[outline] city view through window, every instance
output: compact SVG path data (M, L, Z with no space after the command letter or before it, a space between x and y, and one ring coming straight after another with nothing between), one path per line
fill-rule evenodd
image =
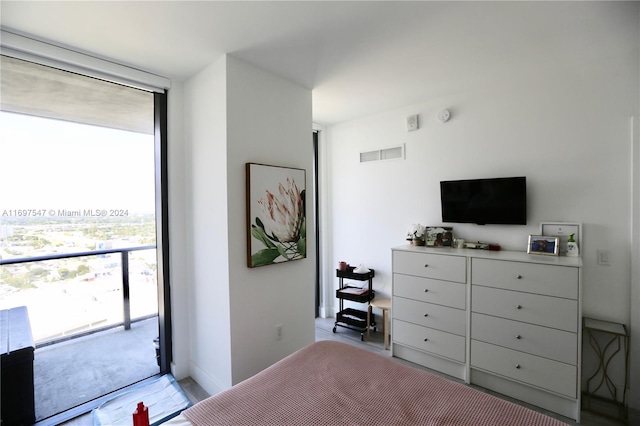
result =
M154 246L145 250L128 251L131 319L157 314L156 253L154 139L152 135L4 112L0 113L0 254L2 260L29 258L81 252ZM36 261L0 266L0 310L27 305L33 336L36 344L96 328L123 322L122 253L116 253Z

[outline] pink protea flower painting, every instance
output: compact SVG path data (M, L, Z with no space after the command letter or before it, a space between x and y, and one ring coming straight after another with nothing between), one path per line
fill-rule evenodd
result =
M274 195L271 191L266 191L266 197L257 201L264 213L263 220L266 230L271 230L272 234L282 243L297 242L300 237L300 233L304 219L304 206L301 193L293 179L287 178L287 185L286 189L281 182L278 187L279 196Z
M250 202L253 209L249 212L250 222L249 252L248 263L250 267L260 266L306 258L306 248L305 189L304 190L305 174L304 170L252 164L248 166L250 187L255 188ZM302 190L298 183L302 182Z

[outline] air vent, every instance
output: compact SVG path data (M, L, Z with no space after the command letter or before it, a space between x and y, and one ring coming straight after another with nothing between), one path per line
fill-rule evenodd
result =
M361 163L366 162L376 161L380 160L380 152L379 150L377 151L373 151L360 153L360 161Z
M404 159L404 145L396 147L383 149L374 151L362 152L360 154L360 163L365 163L378 161L385 160L400 159Z
M398 159L403 158L403 147L393 147L395 148L390 148L381 150L380 153L380 159L383 160L394 159Z

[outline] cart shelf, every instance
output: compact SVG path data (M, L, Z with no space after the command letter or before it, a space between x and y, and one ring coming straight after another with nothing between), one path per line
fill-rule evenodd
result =
M375 298L375 292L372 287L372 280L376 272L372 269L368 272L363 274L353 272L353 268L350 268L345 271L336 270L336 275L339 280L339 287L336 291L336 296L339 300L339 311L336 315L336 321L332 332L336 333L338 326L361 332L361 340L364 340L364 333L373 325L375 330L375 323L372 319L370 324L367 324L367 310L361 310L353 308L344 308L344 301L346 300L358 303L364 303L369 304L371 300ZM369 281L365 287L361 287L345 284L345 279L357 281Z

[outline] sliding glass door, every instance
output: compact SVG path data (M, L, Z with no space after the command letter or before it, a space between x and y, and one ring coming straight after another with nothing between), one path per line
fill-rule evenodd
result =
M35 420L50 418L62 412L84 409L104 395L168 370L170 353L170 328L168 288L168 254L166 200L166 94L149 92L2 55L2 101L0 111L0 181L3 187L0 211L0 311L26 306L35 349L34 370Z

